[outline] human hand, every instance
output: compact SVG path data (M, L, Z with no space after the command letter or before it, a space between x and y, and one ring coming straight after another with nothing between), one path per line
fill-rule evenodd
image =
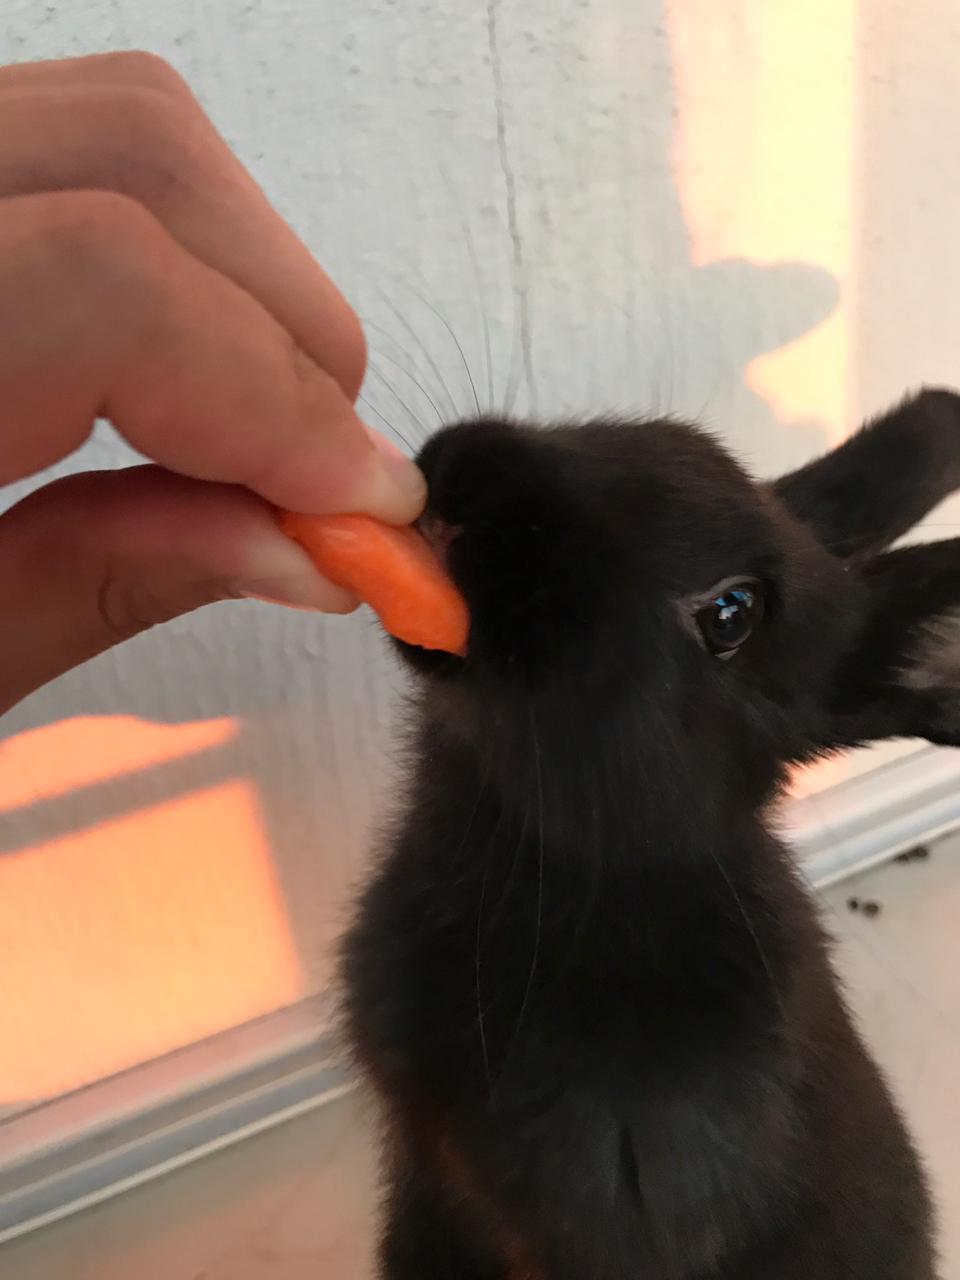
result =
M361 423L352 407L364 373L365 347L359 323L346 302L225 145L176 71L149 54L118 54L0 69L0 485L30 475L77 450L101 415L155 465L74 476L43 487L0 517L0 712L49 679L147 627L217 599L251 596L335 612L353 609L357 601L319 576L306 554L277 530L272 505L313 513L358 511L401 524L416 517L424 501L424 481L414 466Z

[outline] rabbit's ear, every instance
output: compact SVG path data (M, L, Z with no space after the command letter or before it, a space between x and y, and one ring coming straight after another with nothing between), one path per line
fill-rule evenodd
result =
M835 706L830 710L835 745L850 745L890 737L921 737L938 744L960 746L960 538L903 548L879 556L862 567L859 574L866 591L864 620L853 648L838 671Z
M824 547L839 557L857 562L889 546L960 485L960 395L944 390L925 390L867 425L834 451L775 482L775 491L795 516L811 527Z

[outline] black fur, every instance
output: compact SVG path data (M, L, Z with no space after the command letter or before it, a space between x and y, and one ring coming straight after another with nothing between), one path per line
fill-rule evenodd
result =
M766 818L788 764L874 737L913 734L960 742L960 688L935 686L952 659L938 650L937 620L960 604L960 543L882 551L960 480L960 398L940 392L920 395L822 461L771 487L754 483L709 436L685 424L603 422L548 430L489 420L444 430L423 449L433 517L453 529L447 560L471 607L472 632L465 660L401 647L421 680L407 801L384 862L365 895L344 951L347 1033L386 1114L388 1188L381 1274L392 1280L933 1280L932 1216L923 1174L898 1113L843 1004L813 903ZM717 582L747 575L764 584L767 616L731 661L720 661L701 644L691 615Z

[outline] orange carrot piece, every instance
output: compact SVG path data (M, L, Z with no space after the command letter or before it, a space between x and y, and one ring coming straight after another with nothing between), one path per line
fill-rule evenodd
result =
M349 590L375 609L388 633L413 645L462 655L466 649L470 620L465 601L424 538L412 527L394 527L364 515L310 516L282 511L279 524L285 533L304 547L326 578Z

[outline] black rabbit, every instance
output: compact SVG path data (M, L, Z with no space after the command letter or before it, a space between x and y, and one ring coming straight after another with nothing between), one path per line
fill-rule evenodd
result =
M896 1107L849 1020L814 904L768 814L789 764L878 737L911 736L960 743L960 541L883 550L960 483L960 396L928 390L872 424L830 455L772 485L754 483L710 436L685 423L604 421L548 429L486 419L444 429L421 452L432 498L423 525L469 602L473 627L465 659L399 646L420 679L406 806L344 947L346 1027L358 1061L384 1106L387 1201L380 1267L387 1280L924 1280L936 1275L931 1206L923 1173Z

